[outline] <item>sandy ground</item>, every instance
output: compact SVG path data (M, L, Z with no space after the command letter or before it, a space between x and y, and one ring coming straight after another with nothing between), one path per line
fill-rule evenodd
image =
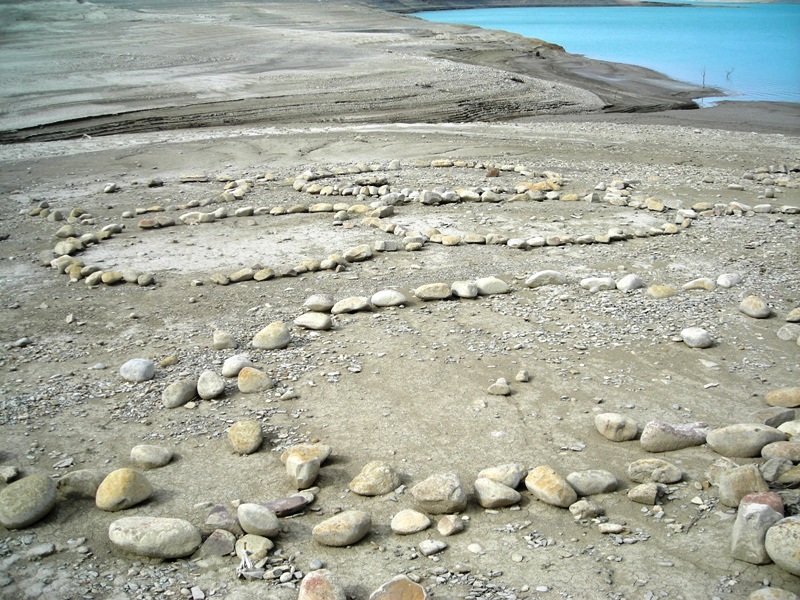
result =
M429 24L355 5L290 3L218 4L141 3L131 12L103 3L5 3L1 72L2 141L32 140L0 146L2 355L0 462L28 474L128 466L130 448L143 442L168 446L177 455L167 467L146 472L157 493L125 514L182 517L201 526L209 504L269 501L294 493L277 456L291 443L318 438L333 447L333 457L322 469L315 509L283 522L274 564L306 571L315 559L334 572L351 598L364 598L395 574L408 573L437 598L741 598L765 584L800 592L797 578L773 565L755 566L729 557L733 511L719 504L707 472L717 455L705 446L663 454L686 474L663 501L664 517L627 499L629 462L650 456L635 442L613 444L594 431L597 412L623 412L639 421L706 422L715 427L749 420L772 388L798 384L799 346L776 335L788 312L799 305L797 216L781 213L701 217L677 234L600 244L531 248L427 243L420 252L386 252L343 269L218 287L209 277L257 264L279 270L393 236L354 219L336 226L330 213L229 217L212 223L142 231L124 212L159 205L174 219L224 191L218 175L256 181L243 199L198 210L288 207L328 200L357 204L356 197L321 198L293 190L292 183L302 171L371 165L395 190L473 187L511 189L550 170L562 175L565 193L586 194L600 183L626 179L635 198L657 197L673 208L663 213L601 203L559 201L401 205L388 220L411 230L505 235L511 237L600 235L617 226L628 231L675 221L675 207L705 202L800 206L797 107L727 103L718 109L637 113L602 112L610 103L646 110L683 103L698 91L624 67L586 64L597 72L617 68L632 79L613 92L564 71L575 59L533 41L524 49L546 55L521 68L517 37ZM129 555L110 546L106 528L121 514L98 511L89 500L61 501L47 519L21 531L0 530L0 597L168 598L196 586L214 597L296 599L296 586L235 579L236 557L158 562ZM481 468L517 461L529 468L548 463L562 473L605 468L620 478L620 490L594 498L627 533L616 538L524 493L518 508L486 511L471 500L465 532L445 539L433 529L403 538L390 533L391 515L415 505L408 490L370 499L348 492L349 481L372 459L395 465L408 489L434 473L456 471L469 489ZM124 231L78 255L88 265L153 272L157 284L88 287L41 265L63 223L28 215L43 202L67 214L78 206L92 215L80 234L118 223ZM252 351L248 342L267 322L296 319L307 296L325 291L339 299L392 287L409 295L408 306L336 317L333 331L316 333L294 328L292 344L283 351ZM230 382L223 398L173 410L161 408L161 392L168 383L214 368L235 352L245 352L279 383L273 392L244 396ZM326 548L311 541L311 527L347 507L370 511L374 524L367 538L350 548ZM493 275L510 282L512 294L425 304L411 296L416 286ZM673 297L653 301L643 291L589 293L577 284L583 277L628 274L679 289ZM267 439L259 452L243 458L230 452L225 431L242 417L261 420ZM133 385L120 380L118 366L135 357L178 362L158 369L154 381ZM680 292L684 282L738 272L743 283L728 290ZM718 343L700 352L673 340L688 325L708 328ZM752 292L768 300L775 316L755 321L737 311L739 300ZM569 278L566 286L527 289L524 278L542 269L557 269ZM433 559L417 556L418 543L443 538L450 547ZM212 350L215 329L227 330L241 343L238 350ZM769 166L786 185L768 186L743 176ZM500 376L513 382L510 397L490 396L485 390ZM30 561L28 549L51 541L56 552ZM523 166L491 177L473 164ZM433 168L431 159L467 161L470 166ZM209 175L209 182L180 183L186 173ZM798 512L796 492L787 490L787 512ZM326 177L326 184L353 182L353 174ZM522 368L532 375L528 384L513 381ZM54 468L67 457L75 466ZM297 398L278 400L290 388Z

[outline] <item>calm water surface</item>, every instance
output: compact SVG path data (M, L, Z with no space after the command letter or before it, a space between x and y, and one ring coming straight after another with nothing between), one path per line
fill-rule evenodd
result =
M561 45L569 52L597 59L645 66L679 80L724 89L728 100L747 100L800 102L800 4L729 4L721 5L677 4L673 6L526 8L483 9L423 12L415 15L431 21L476 25L484 28L504 30ZM712 98L702 102L713 103Z

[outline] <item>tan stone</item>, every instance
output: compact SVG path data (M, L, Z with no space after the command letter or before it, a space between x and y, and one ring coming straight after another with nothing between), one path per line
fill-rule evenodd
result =
M95 499L97 508L107 511L117 511L129 508L147 500L153 493L152 486L145 476L138 470L127 468L123 468L112 472L105 478L98 488Z

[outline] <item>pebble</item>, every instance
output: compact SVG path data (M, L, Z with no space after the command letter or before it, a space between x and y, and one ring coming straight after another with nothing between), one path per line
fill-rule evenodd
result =
M300 444L289 448L281 454L281 460L285 466L287 475L298 490L311 488L318 477L321 465L329 456L331 452L330 446L319 444Z
M627 441L635 439L638 435L638 424L634 419L617 413L602 413L595 416L595 426L598 432L605 438L615 442Z
M765 300L755 295L749 295L742 300L739 305L739 311L748 316L758 319L768 318L771 313L771 309Z
M275 387L275 382L267 374L260 370L253 367L244 367L239 373L237 377L237 386L240 392L244 394L257 393L263 392L271 389Z
M202 541L200 531L193 525L184 519L156 517L138 516L119 519L111 523L108 531L109 539L114 545L127 552L151 558L172 559L190 555L199 547Z
M390 525L392 532L398 535L406 535L416 533L427 529L431 524L430 518L421 512L411 509L403 509L392 517Z
M792 341L797 340L800 336L800 325L795 323L789 323L779 328L776 334L778 338L784 341Z
M301 583L297 600L348 600L344 590L332 572L326 569L317 569L307 574L303 579Z
M291 343L291 332L284 322L277 321L271 323L258 332L253 338L251 343L253 348L266 350L281 349L285 348Z
M744 497L750 494L770 491L769 487L756 464L732 467L724 471L719 476L718 485L720 502L725 506L736 508Z
M504 281L494 276L478 278L475 282L479 295L490 295L505 294L511 292L511 287Z
M686 345L692 348L697 348L704 349L713 346L714 342L709 332L702 328L698 327L691 327L683 329L680 333L680 336Z
M714 291L717 287L715 281L709 278L699 278L693 280L686 283L682 286L682 290L687 291L701 290L710 291Z
M791 408L800 407L800 387L786 387L777 389L771 390L765 395L765 401L768 405L782 407Z
M590 496L598 494L609 493L615 491L619 485L618 479L611 472L604 470L587 470L574 472L567 475L566 480L575 490L578 496Z
M562 285L567 283L567 279L565 275L555 270L544 270L533 274L525 280L525 286L531 288L535 288L550 285Z
M433 283L420 286L414 290L414 295L422 301L442 300L450 298L452 294L452 291L450 285L443 283Z
M796 576L800 576L800 516L791 516L781 520L767 531L765 542L766 551L775 564L784 570Z
M731 554L732 558L753 564L768 564L771 560L765 548L765 539L767 530L783 518L782 514L777 512L767 505L754 503L748 504L742 503L738 510L737 517L732 530L731 545Z
M474 492L477 502L484 508L499 508L513 505L518 503L521 499L521 495L513 488L491 479L485 478L478 478L474 483Z
M8 483L13 480L19 475L19 471L17 467L9 465L0 466L0 483Z
M487 392L491 395L507 396L511 394L511 389L506 379L504 378L498 378L493 384L488 387Z
M303 307L310 311L317 312L330 312L335 303L334 297L329 294L314 294L305 300Z
M246 354L238 354L228 358L223 362L222 371L222 376L228 378L237 377L241 370L247 367L253 367L254 365Z
M237 517L242 530L247 533L271 538L277 535L280 531L280 524L277 515L270 509L260 504L250 503L243 503L238 506L237 511Z
M136 467L142 469L153 469L162 467L169 463L173 456L173 452L169 449L164 447L153 445L142 444L134 446L131 450L130 455L131 463Z
M222 330L215 330L212 335L212 346L215 350L234 349L238 347L238 343L230 332Z
M120 374L123 379L130 382L142 382L152 380L155 374L155 364L151 361L146 359L136 358L125 362L120 368Z
M419 545L419 549L420 553L424 556L431 556L435 554L439 553L445 550L449 546L444 541L427 539L422 541Z
M228 431L228 439L233 451L241 455L247 455L256 452L260 447L263 441L263 432L260 422L253 420L240 420L233 424Z
M778 430L783 432L791 438L800 437L800 420L791 420L793 421L788 421L776 427Z
M386 463L381 461L373 461L366 464L361 471L349 484L349 489L355 493L364 496L376 496L386 494L398 488L402 483L400 476L393 467Z
M589 290L591 293L595 293L599 291L612 290L616 289L616 281L610 277L589 277L581 280L579 284L582 288Z
M181 379L170 384L162 391L162 403L165 408L176 408L184 405L194 399L198 395L197 388L197 379Z
M235 553L240 559L247 554L251 561L257 562L267 557L268 553L274 548L274 544L269 538L248 533L236 540L235 547Z
M660 483L675 483L679 481L683 478L683 472L676 466L663 459L640 459L629 464L627 470L629 478L633 481L639 483L651 482Z
M39 473L28 476L7 485L0 493L0 524L7 529L20 529L36 523L45 517L55 507L56 495L56 483L45 474Z
M408 299L402 292L391 289L385 289L377 292L371 296L370 300L371 304L377 307L391 307L404 305L408 303Z
M370 299L364 296L351 296L335 303L331 310L331 314L349 314L364 311L370 311L373 307L370 301Z
M462 512L467 507L467 496L460 479L457 474L451 472L432 475L412 488L411 493L418 506L427 513L434 514L442 514Z
M323 331L332 329L333 322L331 318L328 314L320 312L307 312L295 318L294 324L302 328L310 330L319 330Z
M95 499L97 494L97 490L102 482L108 475L107 471L92 469L81 469L66 473L63 477L59 479L57 486L59 493L64 497L72 499Z
M372 521L369 513L358 510L349 510L338 514L316 525L312 530L312 537L315 542L325 546L341 547L351 545L357 542L367 535L372 525Z
M525 484L527 488L537 499L551 505L563 508L567 508L572 504L577 501L577 493L567 481L551 467L544 465L532 469L528 474L525 480Z
M388 582L383 584L369 596L369 600L428 600L429 597L424 587L408 578L406 575L398 575Z
M456 515L446 515L437 521L437 530L440 535L447 537L464 531L465 527L465 521Z
M153 488L147 478L138 470L127 468L123 468L111 472L103 481L98 488L95 500L96 506L101 510L112 512L127 509L143 502L150 498L153 492Z
M206 370L199 376L197 383L197 392L199 397L206 400L216 398L222 395L225 389L225 381L220 375L215 372L210 370Z
M516 463L508 463L508 464L487 468L480 471L477 478L484 478L493 480L511 488L516 489L527 474L527 470L523 465Z
M762 448L769 443L786 440L786 434L774 428L761 424L740 423L716 429L707 434L706 439L709 446L720 455L728 457L756 457L760 456Z
M667 452L704 444L709 427L706 423L671 424L659 421L651 421L645 424L640 438L640 442L643 449L648 452Z

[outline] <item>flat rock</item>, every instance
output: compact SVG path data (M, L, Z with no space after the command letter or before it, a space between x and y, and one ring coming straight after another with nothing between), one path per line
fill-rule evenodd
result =
M338 514L316 525L312 530L312 537L315 542L325 546L341 547L351 545L359 541L368 534L372 524L370 514L359 510L349 510Z
M98 488L95 500L98 509L112 512L129 508L149 499L153 492L152 486L143 473L137 470L128 468L123 468L111 472L103 481Z
M226 556L233 554L235 550L236 536L231 532L221 529L216 529L205 540L199 550L199 554L203 557Z
M559 474L551 467L545 465L534 468L530 471L525 480L525 484L527 488L537 499L551 505L563 508L567 508L572 504L577 501L577 494L567 480Z
M677 450L689 447L702 445L706 440L706 436L709 429L708 424L704 423L672 424L659 421L649 421L644 427L640 439L641 447L648 452L664 452Z
M196 388L198 396L205 400L217 398L222 395L225 389L225 381L220 375L213 371L208 370L203 371L198 379Z
M795 411L791 408L779 407L774 407L764 408L751 413L749 421L755 423L762 423L770 427L778 428L785 423L795 420Z
M251 454L257 451L260 447L263 441L263 432L260 421L252 420L241 420L234 423L228 431L228 440L234 452L243 455Z
M591 500L581 498L567 508L576 520L594 519L605 514L603 507Z
M562 285L567 283L567 279L565 275L560 272L553 270L545 270L534 273L525 280L525 285L530 288L535 288L550 285Z
M523 465L516 463L508 463L510 464L501 465L484 469L479 472L478 478L484 478L493 480L503 484L515 490L527 474L527 470Z
M152 361L145 359L137 358L126 361L120 368L120 376L125 380L131 382L142 382L152 380L155 374L155 365Z
M289 496L290 497L270 501L263 503L263 506L274 512L279 517L285 517L300 513L310 502L306 496L299 495Z
M420 286L414 290L414 295L421 300L426 301L449 299L452 294L451 285L444 283L432 283Z
M404 305L408 303L408 299L402 292L391 289L385 289L377 292L371 296L370 301L375 307L388 307Z
M764 492L769 491L769 487L756 464L750 464L732 468L724 471L719 475L718 484L720 501L723 505L735 508L738 507L742 499L749 494Z
M431 524L430 518L426 515L418 511L411 509L404 509L393 516L390 526L393 533L400 535L406 535L415 533L427 529Z
M651 482L660 483L675 483L679 481L683 478L683 472L676 466L664 460L651 458L638 460L629 464L628 469L628 477L633 481L639 483Z
M162 391L162 403L165 408L176 408L184 405L188 402L197 397L197 380L193 379L181 379L170 384Z
M595 416L595 426L598 432L605 438L615 442L627 441L635 439L638 435L638 424L634 419L617 413L602 413Z
M303 579L301 583L297 600L348 600L344 590L332 572L326 569L318 569L307 574Z
M567 475L566 480L575 490L579 496L588 496L605 493L609 493L615 491L619 485L618 479L611 472L604 470L587 470L574 472Z
M202 540L199 529L184 519L138 516L119 519L110 524L108 532L110 541L117 547L129 553L152 558L171 559L178 558L190 555L200 546Z
M277 321L269 324L257 333L253 338L251 343L253 348L266 350L281 349L285 348L291 343L291 334L287 324Z
M244 367L239 372L237 378L237 386L240 392L244 394L257 393L267 391L274 388L275 384L274 380L262 371L254 367Z
M782 407L791 408L800 407L800 387L785 387L769 391L765 396L765 401L768 405Z
M331 314L347 314L365 311L371 311L373 308L369 298L364 296L351 296L338 301L334 305L331 309Z
M684 329L680 332L680 336L685 344L689 347L703 349L713 346L714 342L709 332L702 328L696 327L690 327Z
M440 540L426 539L419 543L418 547L420 552L424 556L431 556L439 553L443 551L448 547L447 543Z
M8 484L0 493L0 524L7 529L20 529L36 523L46 516L55 507L56 495L56 483L45 474L34 474Z
M611 277L589 277L581 280L579 284L582 288L586 289L593 293L600 291L612 290L616 289L616 281Z
M457 474L451 472L432 475L412 488L411 493L418 506L427 513L436 514L456 513L465 509L467 505L467 496L460 479Z
M427 600L429 597L424 587L414 582L404 575L399 575L382 585L369 596L369 600Z
M474 483L474 493L479 505L485 508L500 508L517 504L521 499L521 494L511 487L491 479L479 477Z
M726 273L718 276L717 281L717 286L728 289L735 286L742 282L742 278L739 274L733 273Z
M649 285L646 291L647 296L653 299L665 299L677 295L678 291L672 286L660 284Z
M763 447L770 443L787 439L785 434L777 429L761 424L740 423L712 430L706 437L707 443L714 451L723 456L730 457L759 457Z
M331 330L333 323L331 318L328 314L320 312L306 312L299 316L294 320L294 324L299 327L310 330L318 330L322 331Z
M739 311L748 316L758 319L768 318L771 313L771 309L768 304L763 298L753 295L749 295L741 301L738 307Z
M237 511L237 517L242 530L247 533L271 538L277 535L280 531L280 523L275 512L263 505L254 503L243 503L238 506Z
M366 464L361 471L349 484L349 489L355 493L364 496L376 496L386 494L398 488L402 482L400 476L393 467L384 462L378 461L373 461Z
M800 516L790 516L778 522L767 531L765 542L766 551L775 564L784 570L800 577Z
M162 467L169 463L173 456L173 452L170 449L160 446L145 444L140 444L132 448L130 454L131 463L137 468L146 470Z

